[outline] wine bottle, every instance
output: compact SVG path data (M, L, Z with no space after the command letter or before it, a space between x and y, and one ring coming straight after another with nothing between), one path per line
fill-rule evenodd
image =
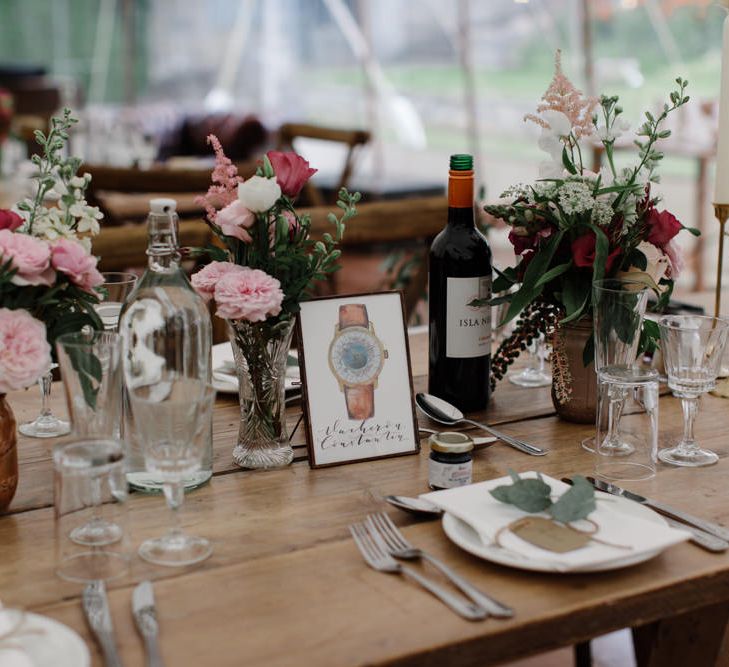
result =
M490 308L492 267L490 249L485 238L475 226L474 213L474 182L473 159L471 155L456 154L450 157L447 226L434 238L429 255L429 393L448 401L464 412L481 410L486 407L490 394L491 312Z

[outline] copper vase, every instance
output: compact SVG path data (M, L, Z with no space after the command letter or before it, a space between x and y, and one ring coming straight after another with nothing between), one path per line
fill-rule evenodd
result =
M592 319L586 317L559 327L553 337L552 367L553 371L552 401L558 416L566 421L577 423L595 423L597 402L597 379L593 360L585 367L583 359L583 350L593 331Z
M4 512L10 504L14 496L17 487L18 477L17 442L16 421L13 413L6 399L5 394L0 394L0 513Z

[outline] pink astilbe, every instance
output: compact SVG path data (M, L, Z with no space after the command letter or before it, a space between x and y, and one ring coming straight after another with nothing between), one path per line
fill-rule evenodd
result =
M211 134L207 138L208 143L212 145L215 153L215 167L212 173L211 179L213 183L205 194L196 198L195 203L204 207L208 218L211 222L215 222L219 210L226 207L238 198L238 184L244 180L238 174L237 168L224 153L221 143L215 135Z
M542 102L537 107L537 114L550 110L562 112L567 116L571 123L575 139L590 135L595 130L592 121L593 112L598 102L597 98L584 96L563 73L561 62L561 51L557 50L555 56L555 73L550 85L542 98ZM528 114L524 117L525 121L531 120L543 128L550 128L549 123L538 115L532 114Z

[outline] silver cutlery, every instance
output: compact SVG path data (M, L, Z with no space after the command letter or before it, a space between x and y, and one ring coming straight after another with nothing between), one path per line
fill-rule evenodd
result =
M665 515L662 515L670 527L686 531L691 533L690 541L699 546L709 551L717 553L725 551L729 548L729 542L726 541L710 533L684 523ZM568 484L572 484L572 478L562 478L562 481ZM589 477L587 479L593 483L593 487L601 491L593 482L599 481Z
M102 651L106 667L123 667L115 642L112 620L104 582L99 579L88 584L84 589L82 597L82 605L89 625Z
M138 630L144 641L147 660L147 667L164 667L158 644L159 627L157 620L153 589L151 581L143 581L133 590L132 603L133 615Z
M402 565L389 554L381 537L377 534L372 532L362 523L350 525L349 529L356 544L366 563L375 570L386 573L403 575L419 583L422 587L440 600L456 613L468 620L476 621L485 619L488 615L485 609L474 603L465 601L413 569Z
M410 543L384 512L367 516L366 521L371 533L376 532L382 537L390 554L399 560L423 560L431 564L453 583L457 588L478 605L486 610L490 616L498 618L512 618L515 612L509 607L486 595L467 580L438 559Z
M443 510L429 502L418 498L396 495L388 495L383 499L393 506L403 511L420 516L434 518L442 516Z
M511 447L528 454L535 456L545 456L547 451L499 431L487 425L464 417L462 412L446 401L426 393L417 393L416 400L418 407L426 416L435 421L449 426L462 423L470 424L482 429Z
M597 489L613 495L621 496L647 506L663 515L708 533L725 541L729 542L729 529L710 521L697 517L659 501L653 500L621 488L614 484L591 477L587 477L588 481Z

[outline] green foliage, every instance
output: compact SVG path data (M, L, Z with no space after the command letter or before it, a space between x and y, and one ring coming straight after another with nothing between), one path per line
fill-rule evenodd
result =
M556 521L563 523L569 523L585 518L596 509L594 490L592 486L584 477L577 475L573 478L573 485L554 502L551 498L551 489L538 472L537 478L520 478L518 474L509 468L509 474L513 482L511 485L502 485L490 491L491 496L506 504L510 504L527 513L536 513L546 511Z

